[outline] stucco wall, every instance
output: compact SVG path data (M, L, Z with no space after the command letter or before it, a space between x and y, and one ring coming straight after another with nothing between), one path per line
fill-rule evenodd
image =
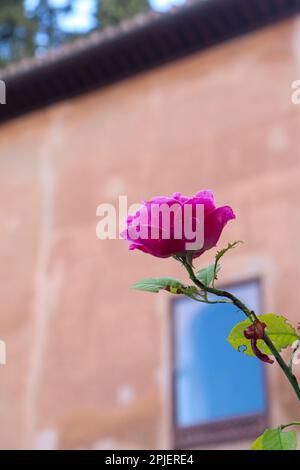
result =
M117 203L118 194L126 194L131 204L158 194L169 194L175 191L191 194L202 188L214 189L218 203L230 203L238 217L224 233L221 244L242 238L246 243L229 256L224 264L222 279L227 282L258 276L263 280L265 310L284 313L295 323L299 320L300 243L300 185L300 108L291 103L291 82L300 77L300 65L294 39L300 23L295 19L155 70L91 94L44 109L0 127L0 338L7 343L7 365L0 368L0 448L15 448L54 445L60 447L164 447L170 445L168 428L170 404L168 385L168 297L132 292L128 286L139 278L170 274L184 277L173 260L160 261L138 253L129 253L125 242L96 240L96 206L103 202ZM296 404L285 380L276 366L268 369L272 422L293 417Z

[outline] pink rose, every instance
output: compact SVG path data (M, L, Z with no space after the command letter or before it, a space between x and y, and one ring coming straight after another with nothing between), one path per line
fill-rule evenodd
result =
M212 191L200 191L193 197L186 197L177 192L171 197L157 197L143 203L139 211L133 216L127 217L127 229L120 235L130 242L129 250L136 249L160 258L165 258L177 255L181 255L189 251L193 252L192 256L195 258L216 245L225 226L229 220L236 219L231 207L227 206L216 208ZM201 244L198 249L188 248L191 243L195 242L201 238ZM159 212L165 210L166 216L165 219ZM187 237L187 227L189 232ZM201 231L202 235L198 237Z

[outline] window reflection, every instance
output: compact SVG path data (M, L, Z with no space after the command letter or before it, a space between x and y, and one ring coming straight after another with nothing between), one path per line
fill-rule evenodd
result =
M225 304L211 305L201 304L186 298L181 298L174 303L175 375L175 410L177 426L182 427L197 425L219 420L229 419L241 416L262 413L266 410L263 364L256 359L235 351L227 341L227 336L236 323L244 319L243 314L234 306ZM229 290L239 297L255 311L260 312L260 294L259 283L255 281L232 286Z

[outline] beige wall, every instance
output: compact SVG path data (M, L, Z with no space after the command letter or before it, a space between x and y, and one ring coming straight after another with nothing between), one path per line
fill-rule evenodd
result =
M175 191L191 194L202 188L213 188L219 204L230 203L238 217L224 233L221 245L238 238L247 242L226 259L222 279L228 281L260 275L263 281L265 310L286 314L294 323L299 320L300 245L299 240L300 218L300 107L291 104L291 82L300 77L294 38L300 19L281 24L77 99L65 102L6 124L0 128L0 338L7 342L7 365L0 368L0 448L33 447L41 440L49 446L57 433L59 447L111 446L140 448L167 446L169 441L168 425L170 402L168 383L167 295L158 296L130 291L129 285L140 278L161 275L184 276L173 261L155 259L139 253L129 253L125 242L96 240L96 206L102 202L116 203L118 194L128 194L130 204L160 194L169 194ZM271 392L271 417L274 423L296 417L296 404L285 380L275 366L268 369Z

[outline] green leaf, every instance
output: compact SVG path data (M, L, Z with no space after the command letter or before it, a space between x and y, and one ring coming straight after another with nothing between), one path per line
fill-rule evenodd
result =
M186 286L179 281L173 278L149 278L140 281L131 286L132 290L133 289L150 292L157 293L161 290L167 290L171 292L176 294L181 293L186 289Z
M284 317L270 313L268 314L258 316L259 320L267 325L266 332L279 352L283 349L293 344L298 339L298 335L294 328L290 325ZM251 346L250 340L246 339L244 335L244 332L247 327L251 325L251 321L247 319L235 325L228 337L229 342L237 351L242 352L250 356L254 356ZM258 340L257 345L260 351L268 355L272 354L271 352L263 340Z
M240 240L229 243L228 242L228 246L225 248L217 252L215 259L215 265L217 265L220 259L230 250L235 248L239 243L243 243L244 242Z
M196 294L200 295L198 289L194 286L186 286L183 288L183 292L180 292L183 294L188 297L190 297L194 299L195 294Z
M297 446L297 436L296 431L283 431L280 427L273 429L268 429L260 436L256 440L252 445L251 450L296 450Z
M263 450L263 445L262 443L263 435L260 435L253 443L250 449L253 450Z
M218 272L220 271L221 267L219 264L215 265L216 264L213 264L196 272L196 276L198 280L202 282L206 287L208 287L212 284L215 279Z

